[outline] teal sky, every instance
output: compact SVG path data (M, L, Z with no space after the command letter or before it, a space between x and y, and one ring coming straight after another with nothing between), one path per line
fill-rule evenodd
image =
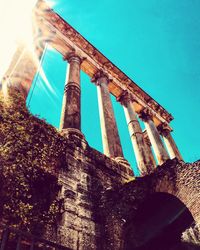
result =
M158 102L171 113L175 118L171 125L174 129L173 136L185 160L190 162L200 159L200 67L200 0L194 0L95 0L57 0L53 8L60 15L106 56ZM62 56L53 50L47 50L42 65L49 81L55 93L51 92L38 76L35 82L35 88L31 90L28 102L32 112L39 115L58 128L59 123L66 70L67 63L62 60ZM102 149L96 87L91 83L89 78L83 72L81 76L82 104L82 130L91 146L102 152ZM125 157L129 160L134 169L136 165L122 107L112 98L115 113Z

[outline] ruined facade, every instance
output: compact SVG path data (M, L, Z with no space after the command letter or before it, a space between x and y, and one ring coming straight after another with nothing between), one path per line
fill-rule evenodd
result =
M60 196L64 199L62 217L57 226L56 233L52 233L51 240L71 249L161 249L159 244L163 239L167 242L168 237L173 239L170 229L175 224L175 236L171 243L162 249L171 249L180 239L182 232L193 225L197 228L200 221L200 178L199 163L191 164L184 163L181 155L171 135L172 129L169 122L174 118L167 111L103 55L64 20L46 5L43 1L39 1L34 11L38 29L34 30L36 39L35 45L40 58L46 41L63 55L64 60L68 62L69 66L64 90L62 111L59 134L65 138L67 144L65 168L59 171L59 182L61 186ZM81 69L91 77L91 82L95 84L97 88L103 147L104 155L90 147L81 131L81 124L80 101L81 96L80 85L80 73ZM37 69L36 65L31 56L25 58L23 53L19 50L15 56L10 68L4 78L3 84L15 86L26 98ZM114 95L123 107L138 168L140 172L140 177L134 178L134 174L128 162L123 155L111 101L110 94ZM146 130L142 131L139 120L143 120ZM154 223L149 218L159 218L154 227L150 226ZM185 223L178 221L181 217ZM16 66L16 58L20 59ZM159 205L163 202L163 208ZM160 209L155 213L156 208ZM152 204L157 204L154 208Z

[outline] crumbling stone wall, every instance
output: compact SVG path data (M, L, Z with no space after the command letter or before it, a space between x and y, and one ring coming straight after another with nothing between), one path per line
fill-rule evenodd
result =
M66 155L67 162L66 167L60 174L59 181L62 186L61 197L62 195L64 201L61 222L58 231L58 236L57 241L73 249L102 249L102 237L104 234L104 224L102 220L100 206L100 200L103 192L109 189L118 187L133 177L133 173L128 165L124 165L120 164L97 151L89 147L87 143L74 135L68 135L66 139L68 144Z
M104 208L102 216L105 218L105 230L106 228L104 249L123 249L126 229L127 225L131 223L134 224L134 219L140 206L147 198L156 193L167 193L176 197L186 206L191 213L197 226L200 222L200 161L196 162L192 164L180 162L176 159L168 161L164 164L156 169L154 173L145 177L137 178L135 180L123 185L119 188L105 192L105 195L102 199L102 207Z

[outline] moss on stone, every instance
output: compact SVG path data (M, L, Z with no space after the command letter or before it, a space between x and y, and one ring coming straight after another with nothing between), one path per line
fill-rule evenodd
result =
M5 97L1 91L0 96L0 184L0 214L2 219L6 224L30 231L40 233L45 224L54 223L59 212L59 201L57 197L59 189L57 178L58 170L66 165L66 144L64 138L51 126L44 121L33 116L27 109L24 101L16 91L9 91L9 95Z

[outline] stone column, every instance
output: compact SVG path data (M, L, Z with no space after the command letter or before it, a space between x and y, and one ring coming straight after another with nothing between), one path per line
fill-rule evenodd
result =
M95 82L97 86L98 102L99 106L100 120L102 137L103 147L104 154L110 157L116 158L119 157L123 157L123 154L119 136L117 127L114 115L114 113L110 97L108 86L109 81L108 76L101 70L96 73L92 79L92 82Z
M179 160L183 160L183 159L174 140L172 137L170 132L173 130L165 123L159 126L159 130L162 135L168 151L171 159L176 158Z
M72 52L67 55L64 59L68 61L69 65L67 73L66 82L64 90L64 95L63 100L61 117L60 124L60 129L61 131L70 128L80 130L81 128L80 100L80 66L82 61L81 58L74 53Z
M146 130L144 130L143 133L144 140L146 147L147 145L147 149L150 159L151 157L151 160L153 163L154 168L156 168L157 165L152 151L150 139L149 138Z
M124 91L121 96L117 99L123 106L127 123L130 136L134 151L137 163L137 165L141 175L143 176L153 171L155 165L150 156L148 151L147 146L144 141L143 133L141 128L135 111L134 108L133 102L135 101L134 99L128 91Z
M169 159L168 153L167 152L164 146L158 131L153 121L151 112L146 108L140 113L140 118L144 121L147 132L148 135L153 148L158 161L158 164L161 165L167 160Z
M3 86L4 89L11 88L18 91L23 97L25 101L27 97L32 84L33 80L38 68L37 62L36 61L31 50L23 43L20 43L17 48L13 56L9 66L7 70L4 75Z

